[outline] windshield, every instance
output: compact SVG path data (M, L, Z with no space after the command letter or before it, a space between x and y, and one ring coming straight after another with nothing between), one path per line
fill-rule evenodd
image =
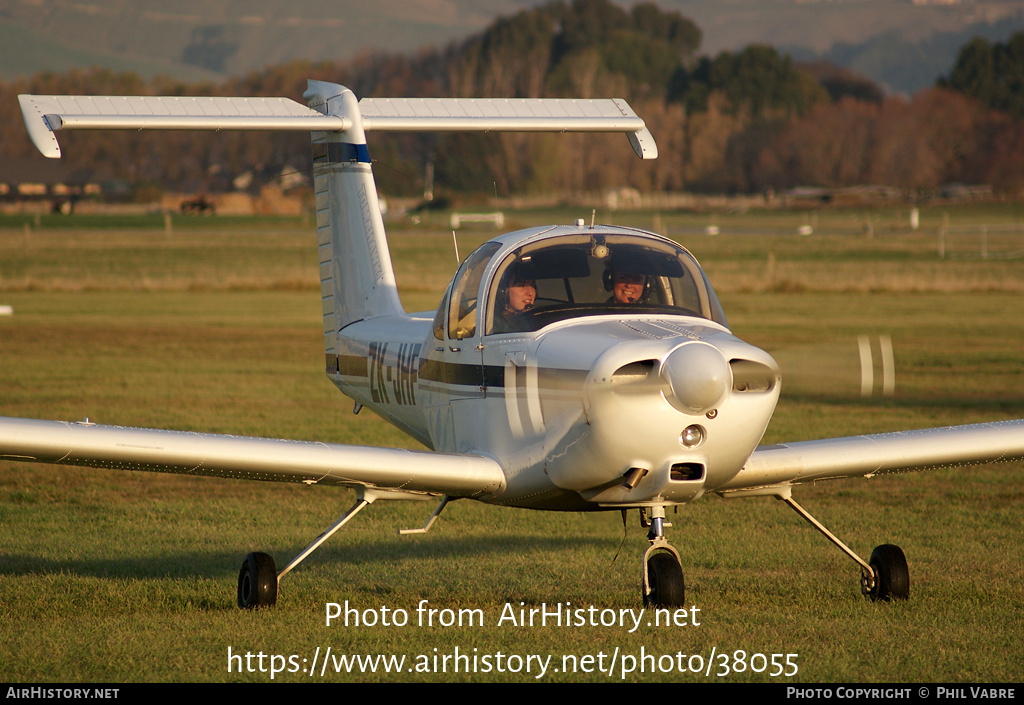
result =
M520 248L506 257L497 268L489 291L485 331L489 334L536 330L555 321L582 316L631 313L655 313L701 317L727 325L723 311L702 270L690 254L674 244L649 237L624 234L585 234L545 240Z

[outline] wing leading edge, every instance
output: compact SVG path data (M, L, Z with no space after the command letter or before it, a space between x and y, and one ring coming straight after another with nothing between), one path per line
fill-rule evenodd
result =
M310 442L107 426L83 422L66 422L0 417L0 460L35 462L241 479L335 485L478 498L501 493L506 485L502 467L490 457Z
M784 495L792 485L846 477L870 477L874 475L1011 461L1024 459L1024 419L999 422L809 441L758 447L738 475L715 491L725 496L741 496L755 494Z

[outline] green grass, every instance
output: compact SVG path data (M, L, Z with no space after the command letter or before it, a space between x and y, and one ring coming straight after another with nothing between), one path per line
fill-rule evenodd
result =
M395 529L422 526L432 504L375 502L283 581L277 609L245 614L233 606L237 571L245 552L264 549L282 565L345 511L354 499L350 491L0 462L0 671L8 682L270 681L270 672L228 673L228 650L313 658L314 651L407 655L453 653L547 655L622 654L797 653L798 674L789 680L746 671L722 677L674 673L547 673L543 681L1016 682L1023 671L1024 477L1020 464L829 483L799 489L796 498L854 549L867 554L877 543L899 542L910 561L912 600L901 604L870 604L859 595L858 568L780 502L705 498L672 514L669 536L682 553L689 600L700 609L700 626L623 628L497 625L505 605L639 608L638 569L646 541L634 515L592 514L529 512L455 501L427 536L397 536ZM313 233L258 223L255 235L233 227L202 230L0 230L0 303L14 306L14 316L0 317L0 415L93 420L98 422L405 447L417 446L367 411L357 416L324 376ZM1024 280L1021 260L965 260L931 280L861 289L858 283L880 268L940 267L925 236L900 235L898 242L860 237L701 237L685 240L717 280L734 332L774 353L784 366L784 395L765 442L1024 417L1024 322L1014 281ZM395 265L409 310L432 309L454 267L450 232L409 227L392 234ZM439 609L480 609L484 626L450 627L325 625L325 603L346 601L362 610L405 609L413 623L421 599ZM896 359L896 395L860 398L856 336L892 335ZM276 674L275 681L532 681L534 673L405 673L397 674ZM783 287L763 281L769 248L794 284ZM482 230L459 236L463 255L485 236Z
M46 232L55 230L64 232L71 231L101 231L108 234L111 230L141 229L154 230L153 234L180 231L222 232L241 229L250 232L261 232L308 227L310 220L291 216L262 216L258 217L221 215L215 218L199 215L156 212L134 214L65 214L43 213L0 213L0 229L17 229Z

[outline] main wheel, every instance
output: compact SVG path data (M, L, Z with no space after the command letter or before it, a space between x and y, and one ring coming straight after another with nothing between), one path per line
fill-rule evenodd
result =
M247 554L239 572L237 595L238 606L242 609L250 609L273 606L276 602L278 584L276 568L272 557L264 553L255 552Z
M674 555L666 552L659 552L651 556L647 564L648 578L651 592L643 596L644 607L683 607L685 600L685 590L684 579L681 567Z
M903 551L897 546L889 544L877 546L872 552L869 563L875 574L875 583L868 596L874 601L882 601L905 600L909 598L909 590L910 586L908 565Z

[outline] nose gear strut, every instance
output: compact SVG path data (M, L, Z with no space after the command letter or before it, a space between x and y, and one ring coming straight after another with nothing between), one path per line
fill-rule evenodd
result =
M642 584L643 605L654 607L683 607L685 600L685 586L679 553L665 538L664 528L672 526L665 519L665 505L657 505L648 509L640 509L641 525L650 527L648 538L650 545L643 555ZM649 510L650 522L646 522Z

